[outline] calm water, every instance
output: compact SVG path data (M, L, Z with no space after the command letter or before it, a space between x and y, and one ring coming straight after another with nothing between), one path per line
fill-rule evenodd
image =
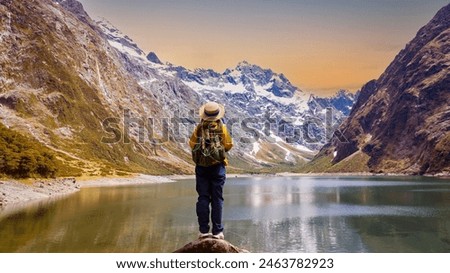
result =
M226 239L236 245L257 252L450 252L450 180L416 178L296 177L271 177L267 178L229 178L226 185L224 218ZM103 188L87 188L78 193L57 201L46 202L26 208L14 213L0 212L0 252L170 252L197 238L197 225L195 213L196 194L194 181L186 180L174 183Z

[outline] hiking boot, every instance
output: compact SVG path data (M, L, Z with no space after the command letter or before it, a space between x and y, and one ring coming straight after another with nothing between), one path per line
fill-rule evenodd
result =
M199 239L204 239L209 237L213 234L209 233L199 233L198 238Z
M211 236L215 239L222 239L223 240L224 239L224 235L223 232L221 232L219 233Z

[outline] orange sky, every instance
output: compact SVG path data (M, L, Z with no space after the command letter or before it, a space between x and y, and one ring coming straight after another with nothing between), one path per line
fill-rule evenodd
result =
M154 51L162 61L166 61L189 68L212 68L221 73L227 68L235 67L237 63L244 60L286 75L292 83L302 89L322 95L329 95L340 89L356 91L366 82L379 76L396 55L415 35L419 28L428 22L439 9L449 1L435 0L424 1L420 0L282 0L278 1L262 0L221 1L217 0L186 0L182 1L166 0L157 1L147 0L81 0L87 11L93 18L104 17L135 41L145 52Z

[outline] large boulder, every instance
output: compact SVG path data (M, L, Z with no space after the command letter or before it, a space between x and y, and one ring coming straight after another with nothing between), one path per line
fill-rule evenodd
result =
M178 249L173 253L248 253L249 251L237 247L225 240L210 238L212 237L207 237L209 238L200 239L193 241Z

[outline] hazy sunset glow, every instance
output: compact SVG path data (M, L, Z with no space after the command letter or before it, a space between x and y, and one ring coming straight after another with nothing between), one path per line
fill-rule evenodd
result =
M379 0L375 1L365 0L282 0L278 1L262 0L221 1L213 0L204 1L196 0L173 1L169 0L80 0L92 18L104 17L135 41L145 52L154 51L163 62L169 62L189 68L211 68L221 73L227 68L235 67L237 63L244 60L286 75L295 85L302 89L324 95L333 93L340 89L357 90L366 82L379 76L400 50L413 38L420 27L426 24L439 9L449 2L441 0Z

